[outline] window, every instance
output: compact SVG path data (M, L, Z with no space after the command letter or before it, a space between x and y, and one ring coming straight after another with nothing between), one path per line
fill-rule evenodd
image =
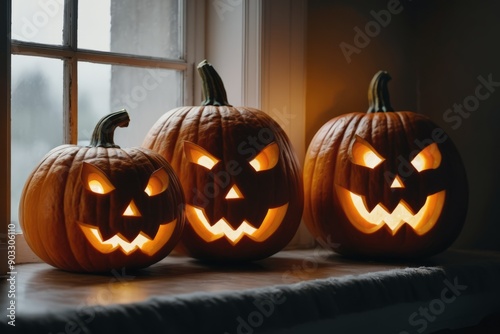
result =
M224 78L232 104L256 107L268 113L282 125L294 144L300 159L304 156L305 134L304 129L305 109L303 55L306 1L275 1L251 0L240 1L164 0L0 0L0 161L13 162L0 165L0 256L7 231L8 221L17 219L16 189L10 185L11 173L20 175L28 162L11 155L11 148L21 144L39 154L31 163L36 164L47 149L65 143L86 144L92 128L100 116L124 107L131 113L131 123L128 129L118 129L115 138L118 144L125 147L139 145L150 120L143 119L145 113L158 113L153 118L180 104L193 105L201 101L201 83L194 68L206 56ZM143 21L147 11L154 7L157 13L167 4L177 4L177 20L168 23L170 35L160 34L156 25L168 24L163 21ZM21 233L16 240L16 262L34 259ZM311 239L303 225L296 241L291 241L294 247L311 246ZM23 86L30 86L37 98L34 103L22 97ZM171 49L160 43L165 38L176 41L177 49ZM17 113L17 106L10 108L11 97L30 114ZM23 139L16 145L11 135L11 117L12 132L20 131ZM22 80L32 67L39 73L30 80ZM154 39L154 45L144 46L145 38ZM155 25L153 37L144 29ZM19 14L21 2L26 4L24 13ZM135 17L117 12L125 9ZM174 97L167 102L163 93ZM12 48L12 88L10 77ZM17 17L11 26L11 15ZM129 136L136 132L138 140ZM135 3L143 6L131 9ZM37 141L37 137L43 137L45 141ZM175 34L172 26L179 27Z
M18 225L18 207L23 185L30 172L49 150L64 143L87 145L96 122L104 115L123 108L129 112L131 120L129 128L116 131L115 142L122 147L140 146L148 130L163 113L186 102L192 94L187 83L188 62L185 44L187 1L172 0L24 0L12 2L11 93L11 221Z

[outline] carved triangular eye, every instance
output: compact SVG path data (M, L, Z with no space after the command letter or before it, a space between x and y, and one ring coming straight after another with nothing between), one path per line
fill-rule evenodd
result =
M160 168L152 174L149 180L145 190L144 190L148 196L155 196L160 194L164 192L168 188L169 182L169 177L167 172L164 168Z
M432 143L426 147L421 151L412 159L411 163L415 169L419 172L430 169L435 169L439 167L441 162L442 158L440 151L436 143Z
M356 138L352 146L351 151L351 159L353 163L358 165L372 169L377 166L385 160L370 144L360 137L356 135Z
M83 162L81 173L81 180L85 188L90 191L97 194L107 194L114 190L115 188L109 180L104 172L99 168L89 163Z
M211 170L220 160L216 158L200 146L188 141L184 141L184 152L186 157L189 162L194 163L203 167L209 170Z
M276 166L279 159L279 148L277 143L273 142L265 147L256 157L249 162L253 169L258 172L267 170L271 169Z

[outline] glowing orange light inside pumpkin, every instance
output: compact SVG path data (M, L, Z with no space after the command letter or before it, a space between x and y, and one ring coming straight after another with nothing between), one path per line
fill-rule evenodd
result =
M357 136L352 146L351 150L351 154L352 162L355 164L373 169L385 160L373 147L361 138Z
M101 194L107 194L115 189L115 188L107 178L104 173L95 167L96 166L90 167L86 167L90 165L85 163L82 169L84 180L84 185L86 185L87 189L94 193ZM95 172L90 171L90 169L94 169Z
M92 192L102 194L104 194L104 188L101 183L97 180L93 179L88 182L88 184Z
M244 197L239 189L236 185L233 185L227 194L225 198L228 199L240 199L244 198Z
M288 207L288 203L280 207L269 209L260 227L256 228L250 225L247 221L243 221L236 230L231 227L225 218L221 218L214 225L210 225L206 216L202 209L189 205L186 206L186 215L196 233L205 241L210 242L221 238L226 237L233 246L237 243L246 235L253 240L259 242L263 242L273 234L279 227L286 213Z
M445 191L441 191L437 193L427 196L425 204L415 213L411 210L406 202L401 201L392 212L388 212L386 208L379 204L371 211L367 210L364 197L351 192L343 187L336 186L337 192L342 206L350 222L361 231L365 233L373 233L386 224L394 235L404 223L409 224L419 236L428 232L436 223L441 213L444 203L445 195ZM357 136L351 148L351 156L352 162L358 165L373 169L383 161L385 160L371 145L361 138ZM418 172L429 169L434 169L438 168L441 162L441 154L436 143L432 143L419 152L411 161L412 164ZM391 188L405 188L403 181L397 174L391 185Z
M232 245L237 244L245 235L254 241L261 242L267 239L277 230L284 218L288 207L288 203L277 208L272 208L268 210L259 228L254 228L248 221L243 220L236 230L232 227L224 217L220 219L212 226L202 209L189 205L186 206L186 215L196 233L205 241L210 242L221 238L226 237ZM248 162L253 169L258 172L268 170L275 167L279 160L279 145L274 142L264 147L255 157ZM184 141L184 153L188 161L199 165L211 170L220 160L215 157L198 145L191 142ZM244 197L240 189L234 184L225 196L225 199L242 199Z
M392 184L391 183L391 188L405 188L405 187L402 180L401 179L398 175L397 175L394 180Z
M133 200L132 200L125 210L123 214L123 216L138 217L142 216L141 215L140 211Z
M144 190L148 196L154 196L164 192L168 187L169 183L169 177L167 171L163 168L161 168L153 173L150 178L147 185L145 190Z
M279 159L279 148L277 143L271 143L264 148L256 157L248 162L253 168L257 172L271 169L276 165Z
M86 237L93 247L102 253L109 253L119 249L127 255L139 249L144 253L151 256L158 252L170 239L176 226L177 220L175 220L169 223L160 225L157 233L154 239L151 239L146 235L141 232L135 239L129 242L119 233L106 240L103 239L99 230L97 227L80 223L79 225Z
M195 163L206 168L210 170L220 161L200 146L190 142L186 141L184 143L184 152L188 161Z
M411 163L418 172L425 170L431 169L435 169L439 167L441 163L442 157L438 147L436 143L432 143L426 147L421 151L412 159Z
M405 201L401 201L392 212L388 212L386 208L379 204L371 211L367 210L364 197L353 193L343 187L337 186L337 191L342 206L350 222L360 231L368 234L377 231L386 224L394 235L404 223L409 224L419 236L428 232L436 223L441 213L444 204L445 196L445 190L441 191L432 195L427 196L425 204L414 214Z

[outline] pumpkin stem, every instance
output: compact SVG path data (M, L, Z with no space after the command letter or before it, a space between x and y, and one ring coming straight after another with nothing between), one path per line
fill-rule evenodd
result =
M391 78L387 71L380 71L375 74L372 80L369 87L368 94L368 98L369 108L367 113L386 112L394 111L390 103L388 87L388 83Z
M203 90L202 90L204 102L203 100L202 104L204 106L231 106L228 102L225 88L222 80L211 64L204 60L198 65L198 71L201 77L203 85Z
M130 119L128 112L124 109L115 112L107 115L100 119L95 128L92 135L89 147L119 148L119 146L115 144L113 138L116 127L128 127Z

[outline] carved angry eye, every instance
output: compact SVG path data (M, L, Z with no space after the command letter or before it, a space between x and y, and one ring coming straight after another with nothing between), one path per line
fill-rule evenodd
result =
M185 141L184 144L184 152L186 157L189 162L199 165L209 170L211 170L220 160L215 157L200 146L191 142ZM279 158L279 148L277 143L271 143L265 147L262 151L249 161L250 166L257 172L269 170L277 165Z
M411 163L415 169L419 172L430 169L435 169L439 167L441 163L442 157L439 149L436 143L432 143L426 147L421 151L412 159Z
M169 179L167 171L163 168L156 171L152 174L144 191L150 197L158 195L164 192L168 187L169 183Z
M103 171L97 167L88 163L84 162L82 168L82 172L81 176L82 182L86 189L94 193L99 194L107 194L116 189L108 179Z
M100 168L91 164L84 162L82 168L81 178L85 188L93 193L103 195L111 192L116 189L111 182ZM152 174L144 191L149 197L161 194L168 188L169 180L168 173L164 168L160 168ZM142 216L133 199L131 201L123 213L123 216L136 217L140 217Z
M253 169L258 172L267 170L271 169L276 166L279 158L279 146L275 143L271 143L264 148L256 157L249 161L249 163Z
M351 151L351 159L354 164L373 169L385 160L371 145L360 137L356 135L356 138L352 146Z
M84 162L83 164L81 178L86 189L96 194L107 194L116 189L111 182L100 168L91 164ZM169 180L168 173L164 168L160 168L152 174L144 191L149 197L161 194L168 188Z
M200 146L195 144L191 142L185 141L184 144L184 152L188 161L194 163L203 167L209 170L211 170L220 160L216 158Z

